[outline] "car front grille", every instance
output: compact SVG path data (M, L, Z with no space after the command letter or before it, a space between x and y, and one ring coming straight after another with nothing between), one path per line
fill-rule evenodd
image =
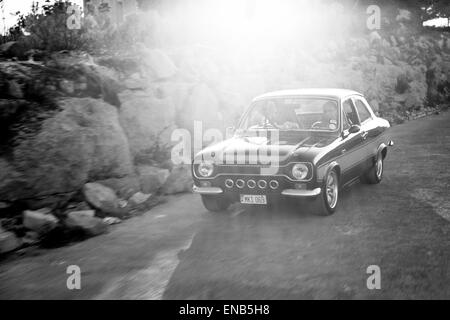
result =
M270 167L271 166L253 165L219 165L217 174L224 174L237 175L241 174L254 175L261 175L268 174L272 175L278 174L282 174L282 168L276 166ZM266 172L263 171L266 170Z

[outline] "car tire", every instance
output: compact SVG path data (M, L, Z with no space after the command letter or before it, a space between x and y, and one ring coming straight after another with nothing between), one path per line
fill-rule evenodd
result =
M369 184L376 184L381 182L383 176L384 166L384 161L382 153L380 151L376 157L373 166L369 170L363 177L362 182Z
M221 196L203 195L201 196L204 207L209 211L214 212L218 212L226 210L230 205L231 204L229 200Z
M313 210L316 215L323 216L328 216L334 213L338 205L339 195L339 178L338 174L336 170L332 169L326 175L321 190L321 194L315 199L314 203Z

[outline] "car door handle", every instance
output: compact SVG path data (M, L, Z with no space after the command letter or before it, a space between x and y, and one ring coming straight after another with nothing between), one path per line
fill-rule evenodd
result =
M365 130L363 133L362 131L361 137L365 140L367 138L368 134L367 130L366 132Z

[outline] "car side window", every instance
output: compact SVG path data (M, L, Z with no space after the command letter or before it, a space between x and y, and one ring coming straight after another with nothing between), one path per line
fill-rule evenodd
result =
M358 112L361 123L362 123L371 118L371 115L364 103L359 99L355 99L355 103L357 111Z
M353 125L360 125L359 121L353 101L349 98L343 102L343 106L344 124L344 130L348 129Z

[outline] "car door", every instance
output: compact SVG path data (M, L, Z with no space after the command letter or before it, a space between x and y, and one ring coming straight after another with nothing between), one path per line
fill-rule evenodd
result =
M360 149L363 143L363 138L361 132L353 133L349 133L349 130L352 125L360 125L359 118L352 98L350 97L343 100L342 105L342 114L344 135L343 142L341 145L341 156L338 161L338 162L341 167L341 175L342 183L344 184L354 179L360 175L361 168L360 167Z
M363 146L360 151L361 155L361 159L362 163L360 167L362 173L366 171L372 167L373 163L373 159L376 154L377 147L376 142L377 138L381 132L379 131L370 111L369 110L365 100L363 97L354 97L353 100L360 121L362 142Z

